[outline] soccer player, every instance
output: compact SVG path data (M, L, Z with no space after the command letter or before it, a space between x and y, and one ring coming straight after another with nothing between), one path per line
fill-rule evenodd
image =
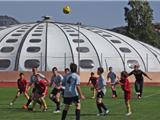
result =
M45 96L47 95L48 91L47 84L45 80L38 80L40 81L36 81L35 84L35 92L32 99L33 99L33 105L31 109L33 111L35 111L35 106L38 100L39 101L41 102L43 107L43 111L46 111L47 109L46 101L45 100Z
M97 81L97 77L95 77L94 72L91 72L91 76L90 77L87 85L89 85L91 81L92 86L91 89L93 92L93 96L90 98L94 99L96 95L96 87Z
M141 99L143 90L143 86L144 80L143 75L149 79L152 80L148 75L141 70L139 69L139 65L135 65L134 68L134 70L133 71L129 73L129 76L133 74L134 74L135 78L136 78L135 85L135 89L137 96L138 99Z
M23 93L26 99L27 99L28 101L29 97L27 93L26 87L27 85L27 81L24 77L24 73L20 73L19 76L20 77L17 81L18 89L17 93L15 97L12 101L13 102L10 102L11 107L12 106L18 97Z
M124 95L125 103L127 110L126 116L128 116L132 114L131 109L130 103L131 95L131 90L128 78L128 73L126 71L122 71L124 72L121 72L121 77L120 84L122 88L123 92L124 90Z
M104 69L101 67L100 66L97 70L97 74L99 75L97 83L97 89L96 87L97 93L97 95L96 102L99 113L98 112L97 116L103 116L108 114L109 112L108 108L104 105L103 100L103 98L106 92L106 82L103 75Z
M63 81L70 72L70 69L69 68L65 68L64 73L65 73L63 77ZM64 83L62 80L62 91L61 89L62 98L64 96L64 92L65 86L63 83Z
M107 80L108 82L110 78L111 82L111 86L112 92L112 98L113 98L117 97L116 88L115 89L116 81L116 74L112 71L112 67L109 67L109 72L107 76Z
M34 95L35 91L35 87L36 81L43 80L45 80L47 83L48 85L48 81L46 77L40 73L38 73L38 69L35 67L32 68L32 73L33 73L30 78L30 82L27 89L28 92L30 88L33 84L34 86L32 90L32 93L29 98L29 99L25 105L23 107L24 109L28 109L28 107L32 101L32 99ZM39 101L38 102L41 106L41 102ZM44 111L46 111L45 108Z
M53 75L51 79L50 86L51 88L52 84L54 88L53 89L49 96L50 99L54 102L55 102L56 106L56 111L55 109L54 113L60 113L60 96L62 88L62 82L63 78L61 74L59 73L58 72L57 68L55 67L54 66L52 70L53 74Z
M73 63L71 63L70 66L71 73L68 74L64 80L65 89L64 92L64 101L65 107L63 111L61 120L65 120L67 115L67 113L71 104L74 103L75 103L76 110L75 111L76 116L76 120L80 120L80 107L81 109L80 99L84 99L85 98L82 93L81 91L80 84L80 77L77 73L77 65Z

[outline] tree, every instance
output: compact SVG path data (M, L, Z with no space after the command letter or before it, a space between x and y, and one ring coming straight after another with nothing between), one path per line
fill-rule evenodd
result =
M150 6L147 0L129 0L128 5L130 7L126 7L124 8L125 12L125 20L128 24L127 28L127 32L128 36L129 36L134 39L140 40L147 43L151 44L155 46L160 47L160 43L158 39L158 35L154 31L152 24L153 16L153 11Z

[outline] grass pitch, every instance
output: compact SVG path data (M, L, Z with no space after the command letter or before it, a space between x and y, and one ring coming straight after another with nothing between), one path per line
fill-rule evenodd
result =
M159 120L160 118L160 87L155 87L145 86L144 90L143 99L137 101L134 90L132 90L132 98L131 105L133 114L131 116L127 117L125 115L126 110L124 104L123 93L120 87L121 86L117 86L118 98L114 99L111 98L111 90L108 86L106 95L104 99L104 102L108 107L110 111L109 115L97 117L96 115L98 111L97 110L95 102L95 99L89 99L92 95L89 87L82 87L82 90L86 98L85 100L81 101L81 120L133 120ZM26 110L22 109L22 104L26 103L26 99L22 96L20 96L12 107L9 106L10 101L12 100L16 93L17 89L15 88L0 88L0 120L60 120L61 118L61 114L54 114L53 111L55 108L55 104L50 101L48 97L46 97L46 99L48 106L48 110L47 112L43 112L39 109L39 105L36 106L36 111L34 112L30 112ZM69 112L66 120L75 120L74 111L75 107L72 105ZM62 110L63 108L65 106L62 106Z

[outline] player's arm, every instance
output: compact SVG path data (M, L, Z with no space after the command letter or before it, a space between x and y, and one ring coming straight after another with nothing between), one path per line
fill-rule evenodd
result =
M81 90L80 85L80 77L78 75L77 79L76 84L77 93L78 92L81 99L85 99L85 98Z
M150 80L152 80L147 74L142 71L142 74Z
M27 87L27 91L29 91L32 85L32 83L30 82Z
M50 88L53 84L53 78L51 78L49 85Z
M109 72L107 75L107 81L109 81Z
M90 77L87 84L88 85L89 85L91 80Z
M133 71L129 73L128 76L131 76L133 73Z
M81 99L85 99L85 98L81 90L80 85L77 85L76 88L79 94Z
M49 82L49 80L42 74L38 73L37 75L42 79L44 79L48 84Z

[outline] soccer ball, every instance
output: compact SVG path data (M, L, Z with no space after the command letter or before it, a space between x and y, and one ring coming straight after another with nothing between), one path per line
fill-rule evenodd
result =
M71 12L70 5L69 7L68 5L63 8L63 13L68 14Z

